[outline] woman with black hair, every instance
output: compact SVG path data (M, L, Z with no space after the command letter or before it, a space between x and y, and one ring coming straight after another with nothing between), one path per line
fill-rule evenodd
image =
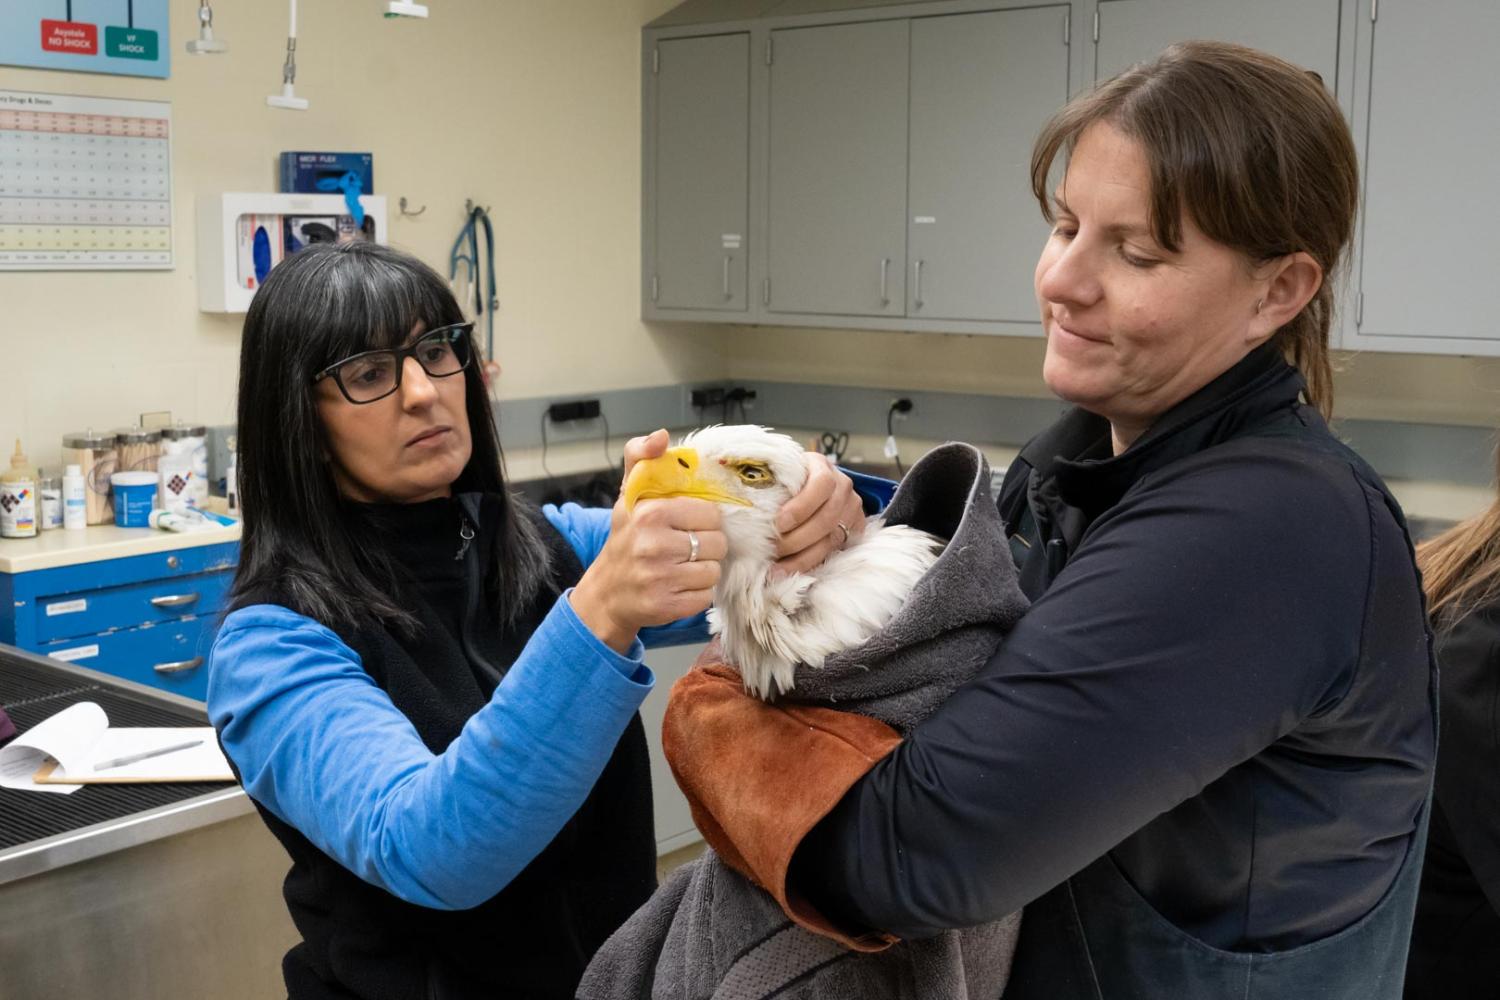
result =
M245 529L230 609L214 645L208 707L223 747L265 820L293 858L284 896L303 939L282 962L291 998L569 997L593 951L655 888L647 746L637 710L653 681L642 660L642 639L699 635L725 546L715 505L690 498L641 503L634 511L529 507L505 489L495 424L462 315L445 281L416 259L376 244L312 246L278 265L253 300L244 328L239 389L239 470ZM850 482L812 455L809 485L784 511L783 551L791 569L819 562L862 516ZM663 452L666 434L627 444L626 463Z

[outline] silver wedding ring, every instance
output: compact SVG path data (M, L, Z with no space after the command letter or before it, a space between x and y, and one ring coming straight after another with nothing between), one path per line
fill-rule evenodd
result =
M848 526L841 522L837 522L837 527L843 531L843 538L840 544L840 547L846 546L850 538L850 530Z
M688 557L686 561L690 563L698 560L700 551L700 541L697 535L692 531L686 531L690 547Z

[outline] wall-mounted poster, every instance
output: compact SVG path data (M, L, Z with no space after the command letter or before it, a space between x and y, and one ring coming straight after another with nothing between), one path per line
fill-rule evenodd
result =
M171 195L171 109L168 103L21 92L0 89L0 270L124 270L169 269L173 266Z
M0 0L0 64L49 69L166 78L170 71L168 0Z

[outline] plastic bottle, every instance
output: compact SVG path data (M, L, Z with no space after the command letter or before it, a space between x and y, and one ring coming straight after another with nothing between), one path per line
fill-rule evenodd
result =
M38 468L37 489L39 500L39 509L38 528L43 531L61 528L63 523L62 492L60 477L46 475L44 470Z
M186 532L198 530L213 526L203 513L191 507L182 507L175 509L161 509L150 511L148 522L150 527L162 530L177 532Z
M240 504L238 489L237 472L237 436L232 435L227 437L226 443L230 453L229 463L226 472L226 505L228 513L233 516L238 517Z
M86 482L79 465L71 464L66 466L62 489L63 501L63 522L65 530L79 530L87 528L87 491Z
M15 452L11 459L11 468L0 476L0 537L13 538L24 538L35 537L38 531L38 503L36 475L31 467L18 437Z

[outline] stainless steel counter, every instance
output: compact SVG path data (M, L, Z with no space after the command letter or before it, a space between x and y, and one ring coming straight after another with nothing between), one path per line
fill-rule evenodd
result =
M132 786L90 786L68 796L5 790L0 800L0 827L10 834L0 845L0 996L10 1000L103 996L118 1000L176 997L257 998L286 995L280 974L280 957L298 939L279 892L289 861L238 786L142 786L155 804L136 809L119 791ZM202 704L81 668L0 646L0 705L9 702L22 732L32 724L21 721L83 698L170 712L189 724L203 724ZM15 830L68 828L75 817L104 817L16 844Z

